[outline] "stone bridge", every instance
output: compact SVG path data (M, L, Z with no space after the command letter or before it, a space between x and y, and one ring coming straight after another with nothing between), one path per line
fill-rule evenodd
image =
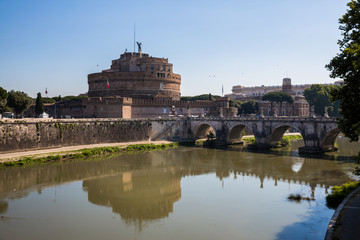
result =
M320 153L334 149L334 145L336 138L340 132L335 118L330 118L320 117L316 118L312 117L229 117L231 118L223 117L221 118L192 118L188 119L188 131L192 138L197 139L205 138L212 131L216 138L217 143L230 144L241 140L243 130L247 127L251 130L255 138L257 146L263 148L270 148L276 145L282 138L285 132L290 128L300 133L303 137L305 146L300 149L301 152L314 153Z

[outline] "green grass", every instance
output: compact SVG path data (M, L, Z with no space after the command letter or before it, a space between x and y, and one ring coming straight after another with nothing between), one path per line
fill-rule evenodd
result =
M114 153L134 153L144 151L158 150L162 150L170 148L175 148L179 146L188 146L195 143L191 142L186 142L182 143L174 142L175 143L161 144L145 144L131 145L124 147L101 147L89 149L83 149L76 153L72 153L61 155L52 155L45 157L27 157L18 161L0 163L0 168L10 167L19 166L17 167L25 166L43 164L59 162L66 160L77 159L82 159L87 158L91 156L102 155Z
M353 191L360 186L360 182L349 182L337 187L336 185L331 188L332 192L328 195L326 197L326 203L329 208L331 208L336 209L341 202Z
M248 144L254 144L255 142L255 137L243 137L242 140Z
M277 147L284 147L290 145L292 141L303 139L301 135L284 135L282 139L282 140L277 143ZM243 137L242 140L248 144L255 144L255 137Z

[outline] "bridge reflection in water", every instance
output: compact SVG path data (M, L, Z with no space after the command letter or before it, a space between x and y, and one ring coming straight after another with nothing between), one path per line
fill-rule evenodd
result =
M211 173L215 173L220 182L227 178L237 179L243 176L251 176L259 179L259 188L266 188L265 179L267 184L271 181L273 185L277 186L279 182L295 183L310 186L313 194L316 187L324 187L326 192L330 186L344 183L350 179L348 169L350 165L345 162L337 162L342 164L338 164L332 160L300 157L293 153L288 152L284 153L272 151L258 152L248 152L235 148L229 148L225 150L209 149L180 148L176 150L135 154L126 154L103 161L83 161L69 162L60 164L39 166L23 168L13 168L0 171L0 215L8 210L7 199L13 199L26 197L32 191L36 190L40 192L45 188L64 183L75 181L83 181L83 189L88 195L88 201L94 204L109 207L129 224L133 223L141 229L144 222L167 217L173 210L173 204L181 199L181 179L188 176L202 175Z

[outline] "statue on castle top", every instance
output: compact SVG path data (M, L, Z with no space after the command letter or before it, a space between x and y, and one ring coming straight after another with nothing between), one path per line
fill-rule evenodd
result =
M142 49L141 48L142 42L136 42L138 46L138 50L140 53Z

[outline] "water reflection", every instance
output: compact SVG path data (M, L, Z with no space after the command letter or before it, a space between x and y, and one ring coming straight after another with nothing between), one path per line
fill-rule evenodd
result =
M94 158L87 161L78 161L57 164L22 168L12 168L0 171L0 214L6 216L14 214L17 199L28 199L33 192L38 192L37 198L51 198L52 203L54 198L46 189L66 183L76 183L80 181L82 187L81 192L86 195L88 201L93 206L104 206L120 217L128 226L136 226L141 232L145 223L150 223L156 220L170 220L172 214L180 215L184 210L185 218L189 218L194 210L192 205L201 206L206 206L213 202L215 205L205 210L204 218L213 218L209 214L222 206L225 199L219 200L219 196L229 189L229 209L236 209L240 207L248 208L252 210L240 209L239 213L257 218L264 217L262 211L269 212L271 208L283 209L285 205L291 206L291 203L286 203L286 196L290 189L301 189L303 185L311 190L305 193L317 198L317 189L321 189L320 197L322 201L330 186L344 183L352 178L351 172L352 164L331 159L327 156L336 158L336 154L332 153L321 159L313 157L301 157L295 152L284 150L249 152L237 147L222 149L182 148L174 150L136 154L126 154L115 156L105 160ZM276 237L283 238L294 229L299 227L295 221L296 216L288 216L285 210L281 225L273 227L284 228ZM215 194L208 199L199 199L196 194L205 190ZM199 184L192 181L194 175L205 180ZM286 218L293 219L294 225L286 226ZM79 190L72 189L68 194L70 198ZM217 184L221 185L222 192L212 186ZM231 222L235 217L226 216ZM215 174L217 183L212 179ZM31 219L35 213L27 216ZM179 209L176 213L175 204ZM309 222L317 220L312 220L311 214ZM246 228L255 228L250 225ZM246 183L238 186L242 182Z
M87 180L83 181L83 188L88 194L88 199L91 203L99 205L107 206L112 208L113 212L120 214L122 218L128 222L140 222L167 217L173 210L173 204L181 198L181 194L180 181L181 177L176 175L171 169L165 169L171 171L164 171L164 169L157 169L153 171L141 170L125 172L119 175Z
M291 157L283 155L275 155L267 153L250 153L243 151L235 151L208 149L200 149L184 148L180 150L172 150L164 152L152 152L135 155L124 155L105 161L82 161L46 166L40 166L28 168L14 168L1 171L0 184L0 198L14 199L26 197L28 193L35 190L41 192L41 189L61 183L83 180L83 188L88 194L89 201L95 204L112 207L114 212L118 213L126 219L153 219L165 217L172 211L172 205L181 198L180 182L182 177L200 175L215 172L217 177L220 181L231 176L235 179L239 176L252 176L259 179L259 187L263 189L265 178L270 179L276 187L278 181L297 183L311 186L314 192L316 185L327 189L331 186L351 180L348 171L349 165L336 164L328 160L322 160L311 158L301 158L297 156Z

